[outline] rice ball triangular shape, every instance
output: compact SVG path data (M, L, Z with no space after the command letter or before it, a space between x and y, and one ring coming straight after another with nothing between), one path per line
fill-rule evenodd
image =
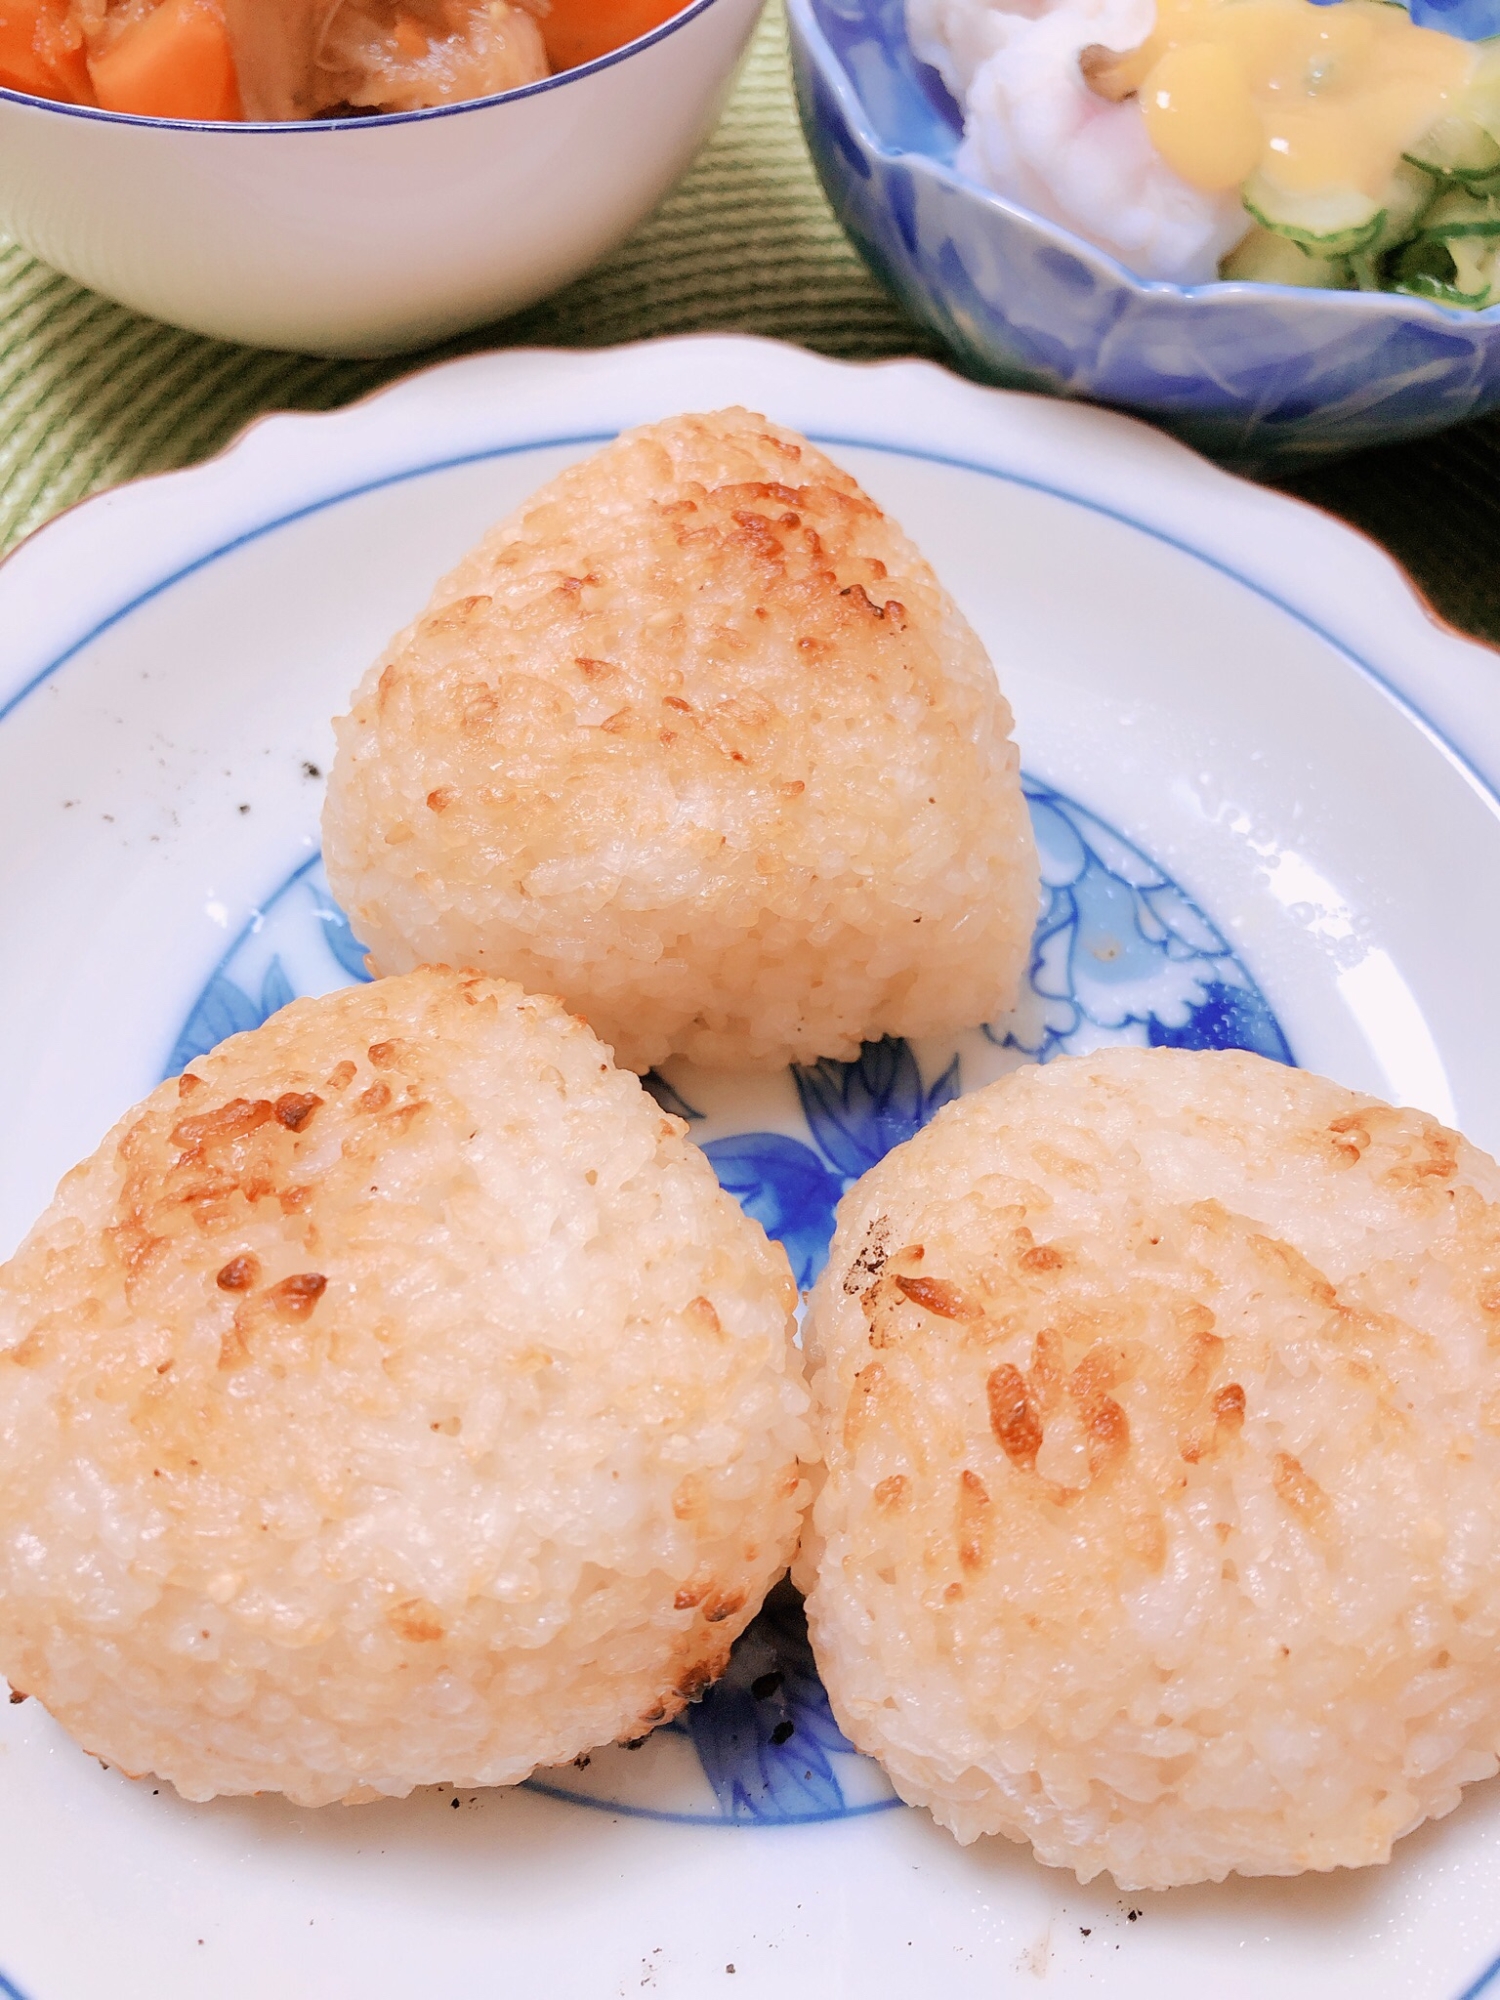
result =
M0 1280L0 1671L112 1767L168 1778L188 1799L275 1790L304 1805L403 1794L422 1784L506 1784L610 1740L639 1738L704 1690L791 1557L802 1516L807 1397L792 1339L795 1291L784 1253L719 1190L705 1158L587 1029L552 1002L485 978L429 970L293 1005L157 1088L68 1179Z
M1036 914L1038 870L1007 707L982 644L912 543L848 475L805 440L760 416L736 409L654 423L566 470L484 538L367 676L341 722L323 829L330 880L376 968L389 973L436 961L475 967L563 997L637 1071L675 1054L718 1069L854 1056L863 1040L945 1033L996 1018L1014 1003Z
M1384 1862L1399 1836L1458 1805L1462 1786L1495 1773L1500 1742L1500 1166L1436 1120L1249 1054L1115 1048L1016 1073L948 1107L848 1193L805 1337L827 1469L802 1555L810 1634L834 1711L846 1734L963 1842L990 1833L1030 1842L1040 1860L1131 1889Z

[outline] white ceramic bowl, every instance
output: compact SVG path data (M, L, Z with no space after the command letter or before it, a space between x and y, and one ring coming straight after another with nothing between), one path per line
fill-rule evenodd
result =
M654 32L589 65L496 97L419 113L296 124L214 124L139 118L62 105L0 89L0 227L49 264L123 304L198 332L244 343L330 354L374 354L409 349L522 307L574 277L625 237L680 174L714 123L762 0L696 0Z

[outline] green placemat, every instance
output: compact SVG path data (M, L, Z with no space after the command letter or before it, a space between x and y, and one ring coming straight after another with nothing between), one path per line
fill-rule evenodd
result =
M164 327L87 292L0 239L0 550L60 508L98 488L205 457L263 410L333 408L433 358L496 345L603 345L659 334L730 328L786 339L841 357L941 352L877 286L846 242L818 186L798 127L788 79L784 20L772 0L719 129L684 180L625 245L595 271L539 307L430 353L389 362L336 362L236 348ZM1492 420L1417 444L1367 454L1288 485L1371 532L1404 561L1437 607L1457 624L1500 644L1500 422Z

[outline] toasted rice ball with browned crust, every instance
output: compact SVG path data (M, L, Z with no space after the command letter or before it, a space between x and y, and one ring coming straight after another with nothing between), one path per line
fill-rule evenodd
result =
M330 881L381 971L442 959L561 993L635 1070L676 1054L722 1069L855 1055L862 1040L944 1033L994 1018L1013 1004L1037 909L1037 865L1007 708L982 645L912 544L844 472L796 434L740 409L638 429L560 475L484 538L367 676L341 722L323 829Z
M1132 1889L1383 1862L1398 1836L1457 1805L1462 1786L1496 1771L1500 1727L1500 1168L1436 1121L1247 1054L1116 1049L1015 1074L951 1106L850 1191L807 1324L809 1363L828 1467L804 1553L811 1634L836 1715L847 1734L964 1842L993 1832L1032 1842L1039 1859Z
M671 1717L713 1678L796 1546L807 1397L790 1339L795 1295L784 1253L719 1190L702 1153L558 1003L485 978L429 970L292 1006L158 1089L74 1172L0 1281L0 1669L110 1765L169 1778L187 1798L275 1790L304 1805L404 1793L430 1782L501 1784Z

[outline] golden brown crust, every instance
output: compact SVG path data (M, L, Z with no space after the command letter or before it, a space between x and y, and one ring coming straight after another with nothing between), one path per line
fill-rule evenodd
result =
M803 1398L789 1341L795 1292L784 1257L718 1188L703 1155L560 1005L477 975L432 970L294 1005L152 1093L69 1178L0 1283L0 1665L113 1765L159 1771L191 1796L279 1788L306 1803L403 1791L434 1780L504 1783L677 1710L713 1674L793 1550L802 1503Z
M324 837L336 889L384 969L444 955L566 994L633 1068L678 1051L723 1067L856 1052L860 1039L974 1024L1010 1004L1034 913L1035 864L1006 708L983 650L921 556L853 480L807 442L746 411L677 418L632 434L562 475L483 541L366 680L340 730Z
M1043 1858L1137 1886L1379 1860L1408 1825L1445 1810L1500 1749L1500 1688L1490 1640L1500 1616L1500 1167L1434 1120L1248 1055L1114 1049L1016 1074L953 1105L852 1189L804 1330L828 1459L809 1537L810 1625L840 1725L963 1839L991 1830L1033 1840Z

